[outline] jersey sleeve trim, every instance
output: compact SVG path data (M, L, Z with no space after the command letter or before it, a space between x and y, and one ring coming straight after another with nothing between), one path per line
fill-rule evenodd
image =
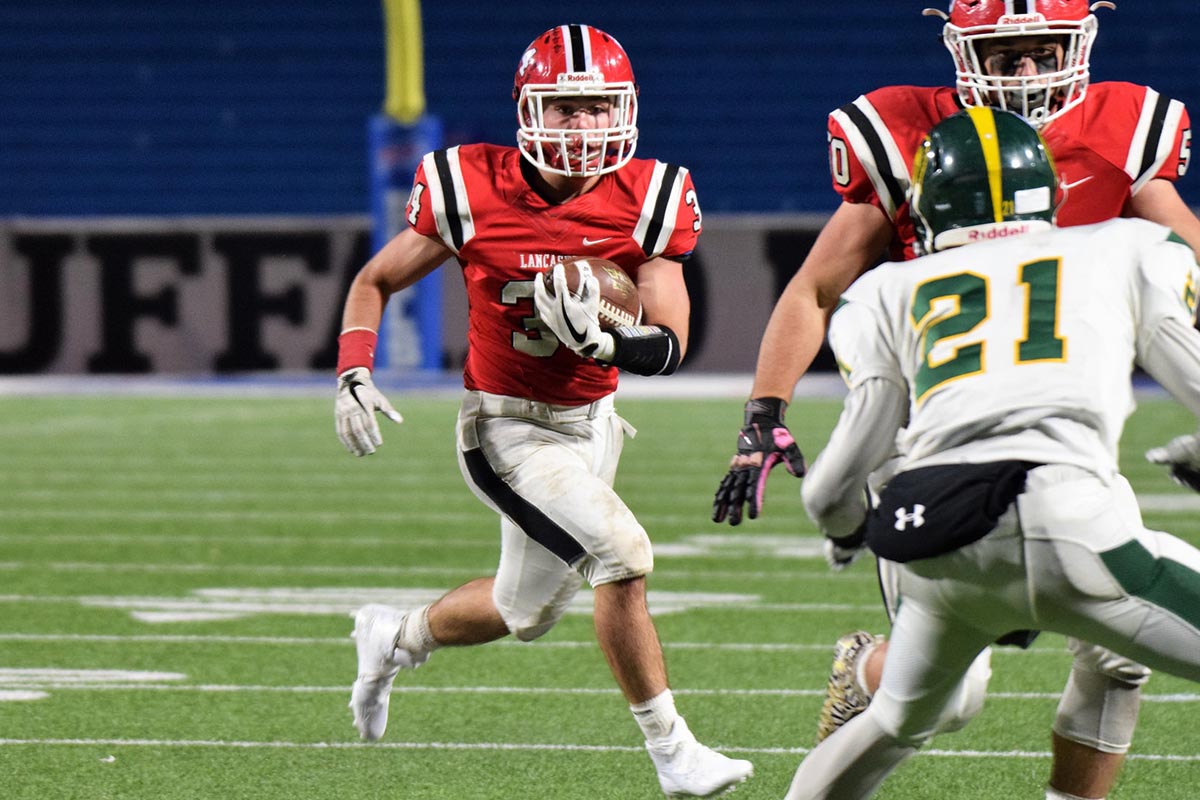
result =
M423 160L424 171L429 181L430 200L439 236L446 245L457 254L468 240L474 237L475 230L459 155L459 146L436 151L426 155Z
M904 203L911 165L906 161L890 132L875 108L865 96L861 96L854 101L834 111L831 115L841 127L860 162L866 171L884 210L894 222L898 208Z
M648 259L657 257L665 250L673 233L688 172L687 168L656 161L638 221L634 230L633 237L640 246Z
M1132 180L1131 192L1135 194L1158 173L1164 164L1172 155L1177 132L1182 120L1184 107L1180 102L1163 96L1147 86L1138 122L1129 149L1125 170Z

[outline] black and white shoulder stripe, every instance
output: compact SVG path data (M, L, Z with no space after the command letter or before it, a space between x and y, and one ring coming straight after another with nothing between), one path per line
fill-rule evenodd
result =
M667 247L678 216L680 203L684 201L684 188L688 172L687 168L656 161L639 217L633 235L648 259L658 257Z
M429 202L434 215L439 236L448 247L457 254L466 242L475 236L475 230L459 157L459 146L428 153L423 159L424 173L429 182L428 189Z
M1163 96L1151 88L1147 87L1138 123L1132 138L1124 171L1134 180L1130 191L1135 194L1153 177L1167 160L1174 155L1174 144L1182 119L1184 107L1180 102Z
M912 164L903 156L892 135L876 110L865 96L861 96L854 101L832 112L831 116L836 120L846 134L850 146L865 170L890 219L895 219L897 210L904 202L910 180L909 173Z

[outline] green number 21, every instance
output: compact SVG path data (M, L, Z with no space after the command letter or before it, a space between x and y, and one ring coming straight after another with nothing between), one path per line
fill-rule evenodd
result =
M934 360L931 353L938 341L968 333L988 319L990 312L989 278L973 272L963 272L928 281L918 286L914 292L910 314L912 324L921 336L923 360L914 378L918 402L935 388L951 380L984 372L987 341L968 342L956 347L948 358ZM1024 310L1025 338L1015 343L1015 363L1064 360L1066 349L1065 340L1057 333L1061 259L1045 259L1022 264L1018 282L1026 287ZM951 300L957 310L950 315L934 314L934 303L940 300Z

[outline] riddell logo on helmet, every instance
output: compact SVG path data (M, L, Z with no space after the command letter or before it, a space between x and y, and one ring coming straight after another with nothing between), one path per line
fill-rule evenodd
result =
M1041 14L1034 14L1012 15L1001 16L998 21L998 24L1005 25L1017 25L1046 22L1045 17Z
M603 76L594 72L588 72L584 73L578 72L560 73L558 79L558 83L590 83L603 82Z
M996 239L1016 235L1024 234L1029 232L1030 228L1029 224L1015 224L1001 227L994 227L982 230L972 230L968 232L968 241L972 242Z

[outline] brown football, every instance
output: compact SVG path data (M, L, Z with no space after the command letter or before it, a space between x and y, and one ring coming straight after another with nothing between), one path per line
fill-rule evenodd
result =
M586 261L599 284L600 290L599 319L601 328L606 329L640 324L642 309L637 286L626 272L618 265L606 259L590 257L579 257L562 262L568 288L574 295L578 295L580 280L580 272L577 265ZM547 269L542 278L549 284L551 274Z

